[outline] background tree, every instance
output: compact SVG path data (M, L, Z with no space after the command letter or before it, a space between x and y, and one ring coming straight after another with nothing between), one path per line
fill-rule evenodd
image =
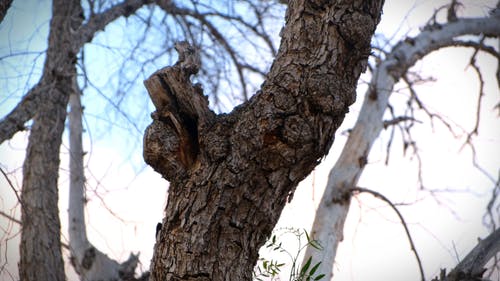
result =
M53 1L52 6L52 17L43 73L38 83L23 97L23 101L4 117L1 124L1 141L8 139L18 131L23 129L26 122L33 119L24 167L23 186L21 195L22 217L21 261L19 270L23 280L64 280L64 275L59 234L60 230L57 183L59 164L59 153L68 102L70 95L78 96L80 92L76 83L77 77L77 61L81 60L81 72L84 76L83 83L87 83L83 46L93 39L96 33L121 16L127 17L153 1L127 1L119 3L95 1L89 1L84 4L79 1L63 2ZM120 278L124 279L134 271L137 257L133 256L125 263L121 265L108 258L89 243L86 238L83 211L84 203L81 142L78 137L80 125L78 98L74 97L72 105L71 155L70 166L71 174L69 227L71 260L77 272L86 280L100 279L113 280ZM240 28L262 38L269 47L273 48L262 27L265 21L261 19L251 25L235 13L223 13L205 4L189 3L185 5L176 5L168 1L160 1L156 3L170 19L180 21L169 30L182 33L168 38L175 42L177 37L190 39L194 42L205 36L210 37L199 42L214 45L205 49L204 57L222 54L213 62L221 63L228 57L238 71L243 97L247 99L247 79L243 77L244 71L259 72L258 66L247 65L244 59L238 57L230 41L225 38L212 22L212 18L222 18L229 23L233 23ZM213 83L207 86L218 87L221 73L226 72L215 64L215 66L205 68L205 74L199 77L208 77ZM245 7L252 9L258 17L264 16L271 4L255 5L251 2L244 2ZM150 10L150 16L143 25L149 28L154 10ZM145 40L147 35L137 41ZM238 32L244 31L233 28Z
M494 46L485 44L485 39L500 37L500 19L495 9L485 18L457 18L456 13L458 5L454 0L447 8L447 22L439 23L436 19L436 14L432 18L416 37L407 37L398 43L388 52L381 50L372 75L356 124L349 133L349 137L337 162L330 172L326 189L318 208L310 235L322 242L328 250L318 252L317 248L309 246L304 256L304 264L311 255L323 263L319 270L332 277L337 245L343 238L343 228L350 204L350 193L367 190L357 187L359 179L367 162L368 155L374 142L382 130L390 126L399 125L411 140L410 128L416 123L413 105L425 112L431 120L436 119L450 126L440 115L434 115L421 103L413 86L420 78L412 79L409 69L419 60L424 58L428 54L439 49L449 47L468 47L476 49L471 58L471 66L476 69L481 82L479 91L478 112L480 112L481 100L484 95L484 82L480 71L475 61L478 52L483 51L498 60L499 56ZM389 105L389 98L398 80L402 80L408 84L411 94L408 104L409 116L393 116L393 120L384 120L384 115ZM478 134L479 113L478 113L475 126L466 137L466 144L474 148L471 137ZM482 271L489 258L480 263L475 264L475 268L459 269L463 271L472 270L476 274ZM420 259L410 236L410 245L416 256L423 281L425 277ZM478 37L467 41L461 39L462 35L474 35ZM412 147L416 147L416 143L405 140L405 144ZM491 247L492 254L499 250ZM492 184L498 186L498 180ZM497 200L493 195L493 201ZM500 244L500 239L496 243Z

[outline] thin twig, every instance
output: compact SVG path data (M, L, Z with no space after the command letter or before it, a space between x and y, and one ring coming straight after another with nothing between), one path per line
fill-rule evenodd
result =
M21 221L6 213L0 210L0 215L3 216L8 219L20 225L21 225Z
M365 192L370 194L377 198L378 198L387 203L396 213L401 221L402 224L404 228L410 244L412 250L417 260L422 281L425 281L425 277L423 268L422 263L419 256L412 238L407 225L403 217L399 211L396 207L390 200L380 193L366 188L358 187L353 187L348 190L351 192L359 192L357 193Z
M4 212L0 210L0 215L3 216L8 219L22 226L22 222L19 220ZM63 242L61 242L61 246L64 248L69 250L69 245Z
M478 77L479 83L479 91L476 110L476 115L474 127L467 135L466 141L465 141L464 145L469 144L471 145L472 138L474 135L478 135L479 123L480 123L481 103L483 98L485 94L484 93L484 85L485 83L481 72L479 67L476 63L476 57L480 49L476 48L472 56L471 56L469 65L474 69ZM479 43L480 45L484 40L484 36ZM475 155L473 155L473 158L475 158Z
M16 197L17 197L18 201L21 205L23 205L22 202L21 198L20 198L18 193L12 182L10 180L8 176L2 168L0 166L0 171L3 175L7 181L10 187L13 191L14 192Z
M495 215L495 203L500 195L500 172L499 170L497 179L494 187L493 187L491 196L490 200L489 200L486 208L486 212L483 217L483 224L489 228L493 231L497 229L497 227L495 217L500 217ZM489 217L489 223L485 220Z
M409 121L413 122L422 123L421 121L417 120L413 117L409 116L399 116L394 118L390 120L385 120L383 123L384 128L386 128L390 126L395 125L402 122Z
M390 136L386 147L386 154L385 165L387 166L389 163L390 154L393 141L395 133L395 127L393 126L391 126ZM393 118L396 118L394 112L394 110L391 104L389 103L388 102L387 108ZM398 126L400 124L396 123L394 125ZM384 124L384 128L386 129L385 122Z

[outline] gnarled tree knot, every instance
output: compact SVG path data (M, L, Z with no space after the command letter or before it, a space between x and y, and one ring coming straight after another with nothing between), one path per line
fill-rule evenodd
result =
M146 130L144 138L144 148L143 154L146 162L170 181L175 177L186 175L197 161L200 150L198 136L200 131L213 121L215 114L208 108L208 100L203 94L203 90L199 84L193 85L189 79L192 74L196 74L201 66L201 62L198 51L186 42L182 41L175 44L175 48L179 54L179 60L175 65L158 70L143 82L156 109L152 116L154 121Z

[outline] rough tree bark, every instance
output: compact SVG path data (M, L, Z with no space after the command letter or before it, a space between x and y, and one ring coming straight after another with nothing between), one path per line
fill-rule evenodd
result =
M82 12L79 1L54 0L50 25L49 46L43 72L42 81L50 81L45 89L46 102L38 104L37 113L33 119L25 161L23 165L22 199L22 213L21 217L22 225L19 270L21 280L65 280L63 260L61 252L60 233L60 225L58 207L58 188L57 184L59 165L59 152L66 116L66 108L73 80L76 75L76 52L71 49L72 32L81 25L82 17Z
M170 181L169 197L159 239L156 244L151 267L151 280L250 280L259 249L271 232L287 200L290 200L296 186L315 167L331 146L334 134L354 100L357 81L366 64L370 49L370 39L379 20L383 1L302 1L289 1L280 49L266 80L258 93L247 102L227 114L216 115L209 110L200 85L191 85L189 76L197 72L196 50L184 44L177 45L180 55L177 65L159 70L146 80L145 84L156 108L151 125L147 128L144 138L144 158L148 164Z
M350 205L349 188L356 186L365 166L369 152L374 142L384 127L383 116L387 107L389 98L395 84L416 62L430 53L439 49L456 45L460 45L456 38L463 35L474 35L483 34L496 37L500 36L500 17L493 15L485 18L461 19L439 26L435 25L431 28L427 28L414 38L407 38L396 45L383 62L378 65L374 72L359 115L340 156L335 165L330 171L326 188L316 212L314 221L310 234L313 238L318 240L323 246L325 250L319 251L313 247L306 248L304 263L311 255L315 261L323 261L318 271L326 274L330 279L333 275L333 268L338 244L343 238L344 222Z

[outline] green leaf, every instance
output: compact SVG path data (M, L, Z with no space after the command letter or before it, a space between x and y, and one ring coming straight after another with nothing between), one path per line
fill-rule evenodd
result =
M318 250L322 250L322 246L320 245L318 241L314 240L313 240L309 242L312 247Z
M310 242L311 241L307 231L304 229L304 232L306 236L307 242Z
M306 263L302 268L300 272L300 275L304 275L307 271L310 265L312 260L312 256L310 257L309 258Z
M322 262L318 262L315 266L314 264L314 267L310 270L309 275L314 275L314 274L317 270L319 267L321 263Z
M325 278L325 274L321 274L319 275L313 279L315 280L313 281L321 280L324 276Z

